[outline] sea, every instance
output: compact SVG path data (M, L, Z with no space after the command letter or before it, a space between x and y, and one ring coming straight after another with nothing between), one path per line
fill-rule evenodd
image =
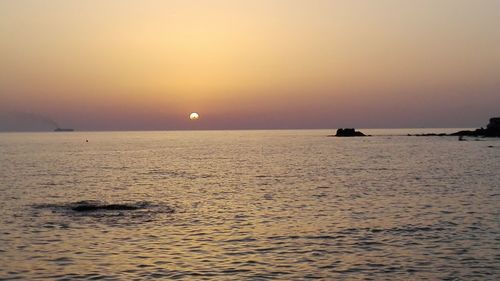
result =
M500 139L466 138L462 141L450 136L407 137L407 133L452 132L460 129L374 129L362 131L373 136L348 138L329 137L335 130L189 131L0 133L0 280L350 280L500 280Z

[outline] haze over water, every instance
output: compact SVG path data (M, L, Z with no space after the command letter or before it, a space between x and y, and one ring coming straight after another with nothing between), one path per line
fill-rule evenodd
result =
M366 131L377 136L362 138L327 138L333 131L300 130L296 131L220 131L146 132L0 133L0 279L43 280L137 280L160 279L209 280L495 280L500 279L500 160L500 142L494 138L459 142L455 137L418 137L396 136L394 130ZM98 210L94 212L77 212L71 209L72 204L85 200L99 200L106 203L125 203L141 207L137 210ZM410 130L395 132L401 136Z

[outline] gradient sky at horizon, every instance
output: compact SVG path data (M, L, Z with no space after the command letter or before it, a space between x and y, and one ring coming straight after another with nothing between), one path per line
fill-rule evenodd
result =
M473 127L485 125L489 117L500 115L500 1L469 1L453 0L393 1L266 0L238 1L230 0L126 1L0 0L0 113L9 111L34 113L49 117L64 125L86 130L304 128L369 127ZM187 118L191 111L199 112L202 118L194 123Z

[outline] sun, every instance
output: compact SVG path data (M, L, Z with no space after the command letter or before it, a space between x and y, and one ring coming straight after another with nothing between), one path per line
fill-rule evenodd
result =
M198 113L194 112L192 112L189 116L190 120L198 120L200 117Z

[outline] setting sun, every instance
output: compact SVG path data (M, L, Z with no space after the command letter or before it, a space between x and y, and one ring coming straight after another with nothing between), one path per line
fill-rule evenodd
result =
M199 118L199 114L195 112L194 112L192 113L191 113L189 117L191 121L192 120L198 120Z

